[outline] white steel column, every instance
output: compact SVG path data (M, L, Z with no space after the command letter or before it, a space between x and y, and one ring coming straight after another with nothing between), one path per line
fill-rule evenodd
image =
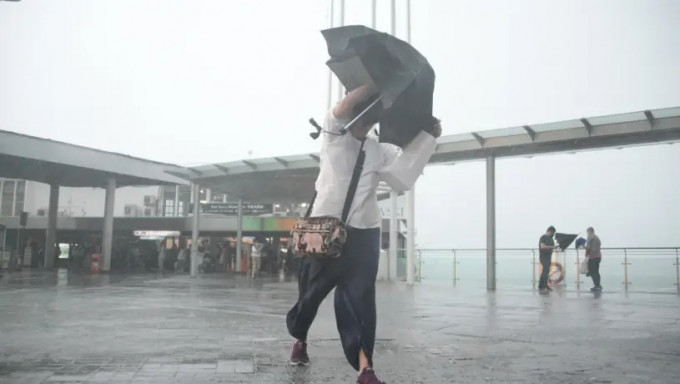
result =
M391 35L396 36L396 0L391 0Z
M200 200L199 196L200 190L200 185L195 182L192 186L193 205L192 236L191 250L190 263L190 277L196 277L198 268L197 262L198 258L198 245L199 231L200 209Z
M372 0L371 17L371 26L374 30L376 28L377 22L377 0Z
M248 272L241 270L242 260L242 239L243 235L242 231L243 223L243 200L239 198L238 205L237 228L236 261L236 268L235 268L237 272Z
M407 9L406 10L407 16L406 21L407 19L407 42L411 43L411 1L407 0L406 5Z
M411 190L407 191L407 212L408 220L407 256L409 268L408 271L410 275L407 274L407 284L413 284L414 278L413 274L414 272L413 268L415 264L415 236L416 232L415 221L415 196L416 186L415 183ZM411 43L411 13L410 0L407 3L407 13L406 17L407 25L407 42ZM396 23L396 15L395 0L392 0L392 15L395 25ZM392 27L396 29L396 26Z
M51 184L50 189L48 213L48 223L46 231L46 239L44 249L45 258L43 262L44 268L48 270L54 268L55 250L57 221L59 194L59 185L55 184Z
M112 248L113 238L113 230L114 210L116 187L116 180L113 178L109 178L107 182L105 201L105 205L104 222L102 238L102 261L101 270L104 272L109 272L111 265Z
M330 110L332 103L332 94L333 74L329 67L328 71L327 100L327 110ZM331 0L330 16L329 28L332 28L334 25L334 7L335 1Z
M174 215L175 217L179 217L180 216L179 211L179 193L180 189L179 185L176 185L175 191L174 208Z
M398 227L397 202L398 194L394 191L390 191L390 213L389 240L389 255L387 265L387 278L390 282L392 275L396 276L397 264L398 236Z
M340 15L339 26L343 26L346 24L344 23L345 17L345 0L339 0L340 2L339 17ZM344 87L338 78L337 100L338 102L343 99L344 95Z
M9 216L15 216L16 214L16 206L17 196L18 186L19 180L15 178L14 183L13 199L12 206L12 210Z
M494 156L488 156L486 159L486 180L487 194L486 202L487 224L487 290L496 290L496 258L495 213L495 160Z
M415 184L412 189L407 192L407 225L408 229L407 234L407 284L413 284L414 282L415 249Z

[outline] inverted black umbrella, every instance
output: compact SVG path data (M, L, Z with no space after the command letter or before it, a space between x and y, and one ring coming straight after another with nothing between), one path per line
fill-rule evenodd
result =
M556 240L558 244L560 249L565 250L575 240L578 235L576 234L570 234L556 233L555 236L555 240Z
M327 43L330 59L327 64L348 91L371 82L380 90L380 101L384 109L380 122L380 141L394 144L404 148L422 129L431 133L433 126L432 109L435 74L427 59L409 44L390 35L362 26L345 26L324 30L322 33Z

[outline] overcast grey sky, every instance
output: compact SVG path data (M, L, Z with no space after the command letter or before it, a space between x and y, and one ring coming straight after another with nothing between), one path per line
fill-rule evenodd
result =
M0 128L187 166L249 157L262 157L316 151L318 144L308 138L307 118L323 116L327 89L326 51L319 30L328 26L329 1L156 1L24 0L19 3L0 3ZM449 134L680 105L680 1L477 1L413 0L412 43L428 57L437 73L435 108ZM606 246L680 246L680 144L498 161L498 245L502 247L534 246L539 235L551 223L566 232L583 232L588 225L596 226ZM418 245L436 247L478 247L484 245L484 164L473 163L428 168L417 189ZM346 24L370 24L370 0L347 0ZM389 31L389 0L379 0L378 29ZM405 37L404 0L398 0L398 36Z

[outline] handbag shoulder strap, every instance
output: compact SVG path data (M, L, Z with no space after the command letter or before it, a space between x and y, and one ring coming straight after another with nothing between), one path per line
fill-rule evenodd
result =
M307 209L306 213L304 217L306 218L310 217L312 210L314 204L318 193L315 191L314 195Z
M358 155L355 165L350 183L346 197L343 209L341 220L344 223L346 223L354 198L358 185L359 179L363 170L363 166L365 161L365 155L364 146L366 139L361 139L361 144Z
M341 218L343 224L347 220L358 185L359 179L363 170L363 166L365 161L365 157L364 144L366 139L362 139L361 144L349 186L346 197ZM318 192L315 192L306 212L305 217L310 217Z

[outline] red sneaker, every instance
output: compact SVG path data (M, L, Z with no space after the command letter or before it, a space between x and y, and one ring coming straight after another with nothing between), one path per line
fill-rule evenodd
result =
M309 358L307 352L307 344L302 341L297 341L294 345L292 351L290 360L290 364L296 366L303 366L309 364Z
M385 382L381 381L376 375L372 368L367 367L362 371L358 377L357 382L357 384L385 384Z

